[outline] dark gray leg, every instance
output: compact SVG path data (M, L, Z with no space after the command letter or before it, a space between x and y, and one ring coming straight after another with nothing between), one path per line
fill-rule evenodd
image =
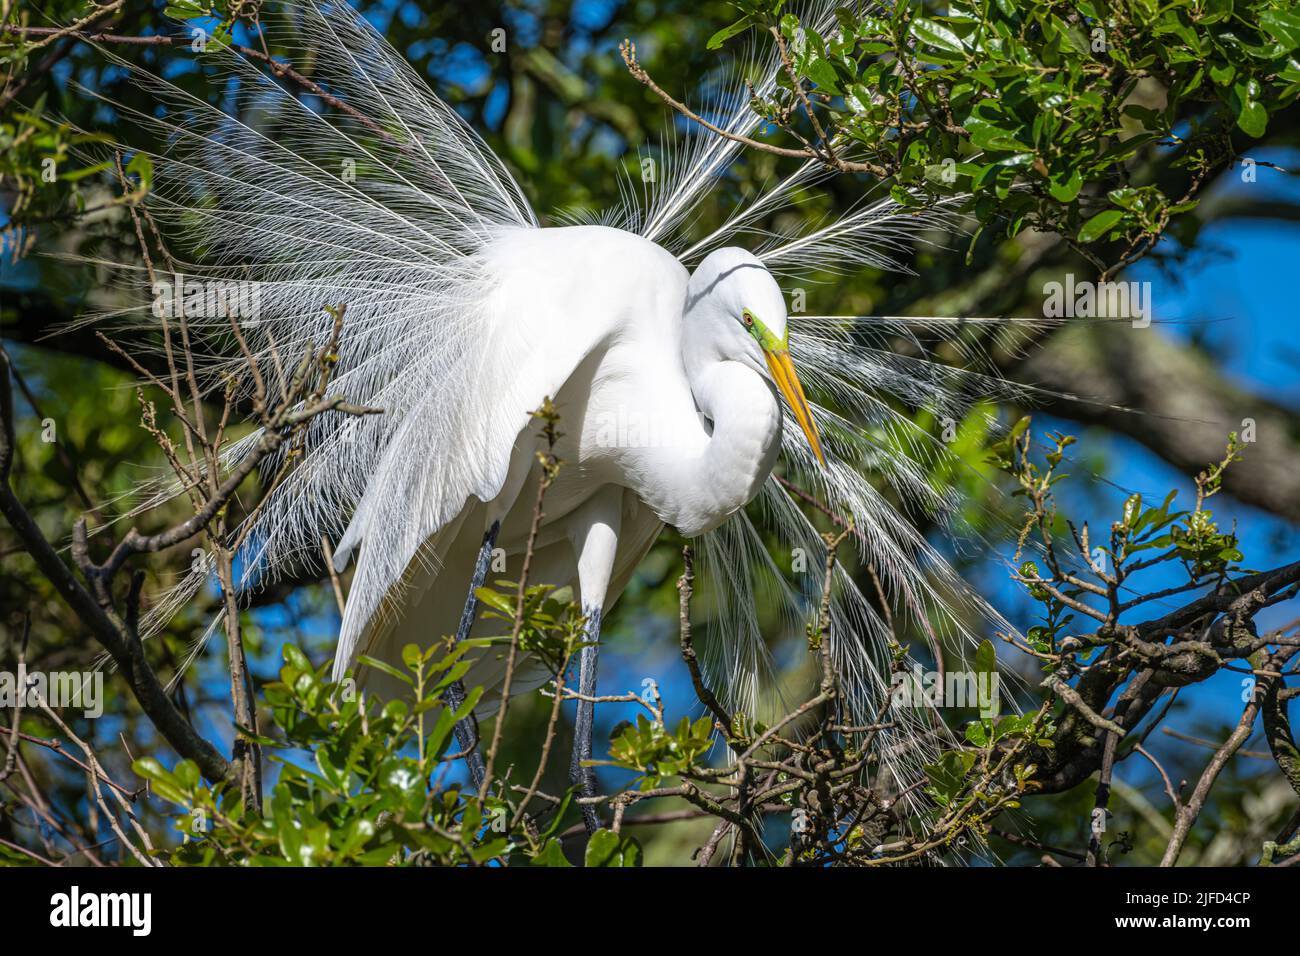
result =
M591 759L594 712L594 703L587 700L578 700L575 724L575 739L571 767L570 778L573 783L580 785L580 794L586 798L597 794L594 768L582 766L582 761ZM601 619L601 610L588 608L585 640L592 642L580 651L579 664L579 693L587 697L595 697L597 682L597 665ZM586 829L589 835L601 827L601 822L594 806L582 805L581 809Z
M495 521L486 533L478 555L456 635L456 645L467 639L474 623L479 602L475 591L484 585L500 525L499 521ZM477 722L472 714L457 723L455 733L459 748L464 753L474 786L480 788L486 771L482 757L477 750L478 739ZM458 679L445 690L444 695L447 705L453 709L459 708L465 699L466 693L462 682Z

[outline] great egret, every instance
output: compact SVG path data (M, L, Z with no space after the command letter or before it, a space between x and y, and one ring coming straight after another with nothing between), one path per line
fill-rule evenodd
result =
M784 398L815 456L824 461L819 436L790 356L784 299L776 282L754 255L735 247L714 251L690 274L673 256L639 236L600 225L563 228L524 230L497 238L488 249L487 270L496 280L485 306L490 315L513 318L511 334L530 336L515 375L540 374L544 380L520 382L506 400L514 414L514 436L494 453L503 460L502 479L483 500L461 499L458 515L432 532L425 549L432 561L407 574L405 588L390 600L389 613L360 629L347 630L336 657L335 676L340 677L359 651L386 660L399 660L401 648L457 629L462 640L472 632L474 590L482 585L493 547L521 555L530 529L533 501L526 493L538 480L537 442L524 432L530 406L553 389L563 434L554 452L565 464L549 492L533 565L533 580L575 585L588 621L588 645L581 651L579 692L594 695L600 621L666 523L690 538L711 531L753 499L768 479L779 453L783 422L777 394ZM365 504L338 546L341 559L377 534ZM591 755L592 703L579 701L574 771ZM481 658L466 680L492 688L501 678L495 659ZM514 675L520 689L540 684L550 674L540 666ZM651 441L633 439L613 425L630 417ZM590 772L581 774L585 788L592 788Z
M321 112L231 50L210 50L231 115L165 80L124 63L166 108L150 116L116 105L171 145L155 155L151 210L199 255L183 268L194 277L258 282L261 309L243 330L259 356L302 348L329 333L324 304L348 304L336 389L385 415L313 421L302 461L261 507L244 567L248 585L318 554L322 532L338 540L337 564L356 558L334 666L340 677L361 651L380 657L473 625L472 585L483 580L493 547L517 557L527 525L519 492L531 482L536 436L528 414L553 395L562 419L564 468L548 499L533 581L577 585L593 634L665 523L699 539L702 576L713 575L719 634L705 663L726 698L750 709L767 666L755 592L765 589L794 621L821 590L815 556L797 585L762 545L756 521L794 550L816 556L823 546L813 525L772 471L781 456L783 472L857 526L856 546L904 617L960 633L969 608L995 617L866 476L881 475L908 504L932 514L952 505L952 495L929 480L928 469L949 452L881 398L889 393L942 414L961 415L976 394L1000 394L1001 381L894 352L893 339L954 331L941 320L790 315L775 277L809 266L893 265L893 257L944 212L914 213L886 199L799 235L761 235L752 253L734 245L823 174L810 162L739 208L714 233L692 242L686 236L694 209L737 154L736 143L711 135L692 137L661 159L644 210L630 197L602 223L542 228L517 183L481 140L349 6L291 6L275 29L288 29L291 48L313 51L316 81L347 108ZM851 709L874 712L887 681L886 625L846 573L836 571L831 648ZM914 745L923 714L900 707L879 737L882 765L904 780L926 754ZM742 86L716 110L724 129L749 133L758 123ZM214 347L209 374L247 376L240 358ZM591 706L580 706L574 764L590 753ZM483 655L466 680L494 687L500 661ZM196 316L190 322L219 343L228 317ZM581 691L596 687L595 645L581 655ZM805 13L805 22L832 29L833 3L821 2ZM759 93L773 88L780 64L772 62L755 82ZM619 440L628 419L652 441ZM523 691L546 678L535 668L512 685ZM255 434L231 449L232 464L258 440ZM178 601L199 586L200 572L176 595ZM807 401L801 381L830 404Z

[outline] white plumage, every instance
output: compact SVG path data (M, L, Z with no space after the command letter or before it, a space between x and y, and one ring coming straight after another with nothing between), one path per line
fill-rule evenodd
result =
M479 138L349 6L286 6L278 25L295 49L314 59L319 83L361 115L317 109L232 52L212 52L229 77L230 115L159 78L134 70L167 111L133 118L171 143L157 156L152 209L196 253L191 275L257 281L261 287L262 318L244 330L256 353L293 353L328 336L327 303L348 305L339 372L332 388L385 414L357 419L326 415L311 424L305 457L264 505L243 565L248 586L318 555L322 532L338 542L339 561L355 560L335 665L340 675L361 651L390 658L407 641L427 642L454 630L484 527L501 518L500 546L517 556L525 534L535 437L528 413L553 395L561 415L561 478L550 494L534 581L578 584L608 608L666 522L696 536L717 622L705 661L720 694L748 714L770 674L758 617L759 594L779 603L788 622L807 620L820 590L821 538L790 494L770 473L780 456L784 474L857 526L859 558L873 567L900 616L957 634L970 610L997 618L869 479L878 474L921 512L942 515L956 502L928 476L947 450L880 397L891 394L944 415L964 413L974 398L1008 391L1001 381L893 353L894 337L961 331L944 320L789 316L787 344L800 380L828 405L810 404L827 456L823 468L791 408L779 402L761 344L742 316L749 309L776 340L787 334L786 306L773 276L808 267L890 266L921 231L945 220L943 208L919 215L885 200L802 235L772 237L754 226L822 174L810 163L750 202L707 237L690 237L691 213L739 151L736 144L708 134L690 137L663 167L643 210L630 201L599 225L542 228L515 180ZM853 710L874 714L887 681L886 626L847 573L838 571L832 610L832 650ZM924 754L910 745L924 715L901 707L881 739L884 764L904 778ZM243 373L219 318L204 328L212 376ZM754 132L747 91L741 85L720 109L723 128ZM808 557L805 582L792 582L787 559L799 547ZM833 4L821 2L805 13L805 22L828 26ZM775 556L766 549L760 528L784 544ZM776 81L772 62L757 80L760 91ZM254 435L231 449L232 462L253 446ZM468 681L494 679L488 661ZM756 240L753 256L735 245Z

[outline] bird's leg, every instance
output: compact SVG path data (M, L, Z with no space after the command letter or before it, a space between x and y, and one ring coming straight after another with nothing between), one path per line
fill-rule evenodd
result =
M478 606L477 589L484 585L500 525L500 521L494 521L485 534L474 568L466 600L459 623L455 642L456 646L468 638L474 623ZM483 759L477 748L478 736L476 718L471 714L456 724L455 734L460 750L464 753L474 787L481 787L485 771ZM466 694L462 681L456 680L449 685L444 694L447 706L454 711L463 704Z
M582 763L591 759L594 716L594 700L579 699L575 723L575 739L571 765L570 780L579 787L582 797L592 797L596 795L595 769ZM601 607L597 606L584 608L586 620L584 638L587 643L579 653L579 692L583 698L595 697L597 682L597 665L601 618ZM600 821L593 805L580 805L585 826L589 835L600 828Z
M617 553L623 491L615 486L605 486L572 515L569 533L577 559L578 580L583 612L585 617L584 646L579 653L578 703L575 724L575 737L570 776L584 798L597 796L595 770L582 762L591 760L594 717L594 698L597 687L597 663L602 614ZM600 818L594 805L580 804L585 826L589 834L600 828Z

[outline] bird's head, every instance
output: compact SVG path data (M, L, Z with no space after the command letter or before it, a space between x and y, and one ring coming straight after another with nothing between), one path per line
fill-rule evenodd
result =
M750 252L733 246L714 251L701 262L690 278L686 307L686 328L688 361L733 361L743 363L773 383L786 401L819 462L825 465L819 434L790 355L786 304L779 286L762 262Z

